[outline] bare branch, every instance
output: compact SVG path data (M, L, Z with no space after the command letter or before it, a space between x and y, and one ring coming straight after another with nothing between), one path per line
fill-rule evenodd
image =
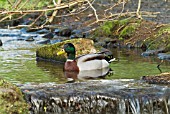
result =
M93 10L96 18L97 23L99 20L96 10L92 5L89 0L86 0L90 6Z
M139 19L143 19L142 18L139 11L140 11L141 4L141 0L139 0L138 3L138 7L136 13L136 14Z
M21 4L22 0L18 0L14 3L13 8L15 9Z

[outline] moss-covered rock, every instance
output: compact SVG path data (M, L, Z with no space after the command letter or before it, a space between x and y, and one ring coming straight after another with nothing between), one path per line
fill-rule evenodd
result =
M96 52L96 47L95 49L93 41L89 39L80 38L78 39L74 39L68 40L61 42L51 45L44 46L38 49L37 48L36 55L39 58L50 60L63 61L67 60L66 59L66 55L57 56L57 52L61 50L62 49L64 44L66 43L70 43L69 42L74 44L76 49L76 55L78 56L84 54L92 53L93 51L93 53Z
M24 102L23 96L19 88L18 88L14 85L2 79L0 79L0 109L1 107L0 112L0 114L28 114L28 106L25 101Z
M128 33L132 33L137 26L138 24L139 26L141 21L139 20L137 20L133 18L127 18L125 19L116 20L103 22L105 23L95 31L95 37L98 36L103 36L101 37L105 36L107 37L109 36L114 37L116 36L121 39L127 36L128 35L130 34Z

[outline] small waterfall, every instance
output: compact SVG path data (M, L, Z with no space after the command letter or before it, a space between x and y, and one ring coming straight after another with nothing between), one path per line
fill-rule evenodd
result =
M114 81L110 80L108 81L90 81L78 83L56 84L51 84L29 85L25 85L19 86L23 92L25 96L27 102L31 105L30 112L34 114L41 114L45 113L52 114L67 114L71 113L75 114L79 113L94 114L170 114L170 88L165 86L151 85L132 87L127 86L128 82Z

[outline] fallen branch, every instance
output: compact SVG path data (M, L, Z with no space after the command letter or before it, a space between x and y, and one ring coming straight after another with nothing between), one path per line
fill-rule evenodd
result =
M86 0L91 8L93 9L96 19L96 22L100 21L99 20L96 10L92 5L89 0Z

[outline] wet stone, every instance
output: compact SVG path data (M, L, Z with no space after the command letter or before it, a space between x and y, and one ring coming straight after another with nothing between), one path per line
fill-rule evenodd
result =
M163 113L167 113L170 106L168 102L170 94L170 89L166 87L160 86L154 86L146 84L139 82L134 82L134 80L101 80L99 81L93 81L81 82L61 84L49 83L40 84L36 85L34 84L18 85L21 89L25 96L26 101L31 104L31 112L36 113L48 113L52 114L59 113L97 113L138 113L136 114L143 113L153 113L158 112ZM152 108L153 110L149 110Z
M34 40L33 36L29 36L25 38L25 41L34 41Z
M158 56L159 59L164 60L170 60L170 54L163 53L159 53Z
M52 39L54 37L53 32L52 34L51 32L46 34L42 37L45 38Z
M161 74L149 76L143 76L142 79L143 80L151 84L168 84L169 86L170 82L170 73L161 73Z
M158 54L159 53L165 52L164 51L164 49L159 49L155 50L148 50L142 53L141 55L145 57L146 56L154 56Z
M50 31L46 29L42 29L37 31L36 32L36 33L41 34L49 33Z
M0 46L4 45L3 44L1 40L0 41Z

